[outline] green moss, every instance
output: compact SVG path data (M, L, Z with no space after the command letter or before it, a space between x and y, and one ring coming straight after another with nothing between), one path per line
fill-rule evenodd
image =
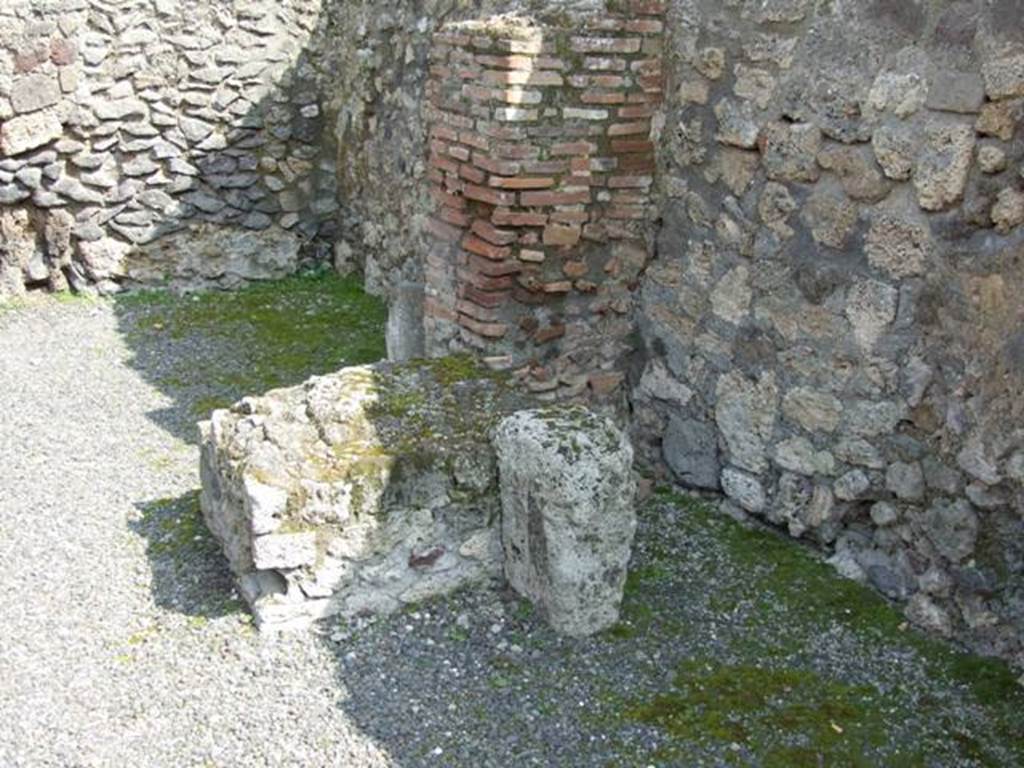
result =
M163 355L173 368L160 370L160 385L191 399L190 414L203 419L213 410L248 395L300 383L313 375L331 372L343 367L374 362L385 357L384 334L386 308L382 302L365 294L355 278L341 278L333 274L301 275L274 282L252 284L237 291L225 292L215 291L180 297L165 291L140 291L117 297L115 306L122 319L125 332L140 357L146 356L153 340L182 342L203 353L179 357Z
M627 717L663 729L680 741L700 742L708 739L741 744L760 756L795 747L804 749L815 758L814 765L869 765L864 753L885 741L885 724L880 713L878 692L871 689L845 685L802 670L745 665L729 666L716 661L693 660L680 664L673 682L674 690L627 709Z
M199 505L199 491L194 491L180 498L158 500L147 505L142 522L152 531L148 547L149 554L157 556L168 556L175 558L194 548L209 546L212 542L212 538L205 524Z

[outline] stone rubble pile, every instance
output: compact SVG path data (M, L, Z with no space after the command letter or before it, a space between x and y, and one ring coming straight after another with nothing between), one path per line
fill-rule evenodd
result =
M556 629L570 634L589 634L616 621L634 529L632 450L616 426L581 409L526 412L501 421L530 403L501 378L458 358L356 367L243 401L202 423L202 508L207 524L220 542L259 625L268 630L302 627L333 614L386 613L463 586L501 578L504 568L512 585L537 603ZM536 472L538 461L547 467L543 475ZM540 437L543 446L523 441ZM492 442L494 428L503 436Z

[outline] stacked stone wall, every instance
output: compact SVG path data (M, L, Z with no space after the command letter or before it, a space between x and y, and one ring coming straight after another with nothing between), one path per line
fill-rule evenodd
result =
M430 127L428 178L437 214L426 223L430 239L425 261L427 350L437 353L469 348L485 355L507 357L509 367L529 367L529 388L552 398L612 393L622 380L621 361L630 348L632 289L649 256L654 211L651 194L655 166L653 134L663 98L662 41L664 4L634 1L619 10L586 13L568 23L505 17L451 24L433 36L426 116Z
M322 104L306 48L319 36L320 2L313 0L262 3L75 0L14 0L0 5L0 295L20 293L27 286L113 291L127 280L234 283L242 279L280 276L294 270L303 254L299 251L319 235L331 235L337 208L334 154L324 139Z
M841 570L905 604L915 623L968 641L980 649L1020 658L1024 628L1024 214L1024 7L1018 2L928 4L915 2L816 3L806 0L718 3L675 0L669 10L668 117L660 147L657 191L663 220L656 259L644 276L639 317L646 352L633 377L634 428L645 459L685 486L724 493L734 508L821 543Z

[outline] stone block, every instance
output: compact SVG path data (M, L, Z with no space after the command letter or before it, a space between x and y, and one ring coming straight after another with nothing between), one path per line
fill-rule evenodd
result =
M504 420L496 430L495 441L499 462L502 508L502 538L505 555L504 572L514 590L533 601L556 631L573 636L585 636L609 627L617 622L636 523L634 506L636 486L632 471L633 452L627 438L612 422L579 406L518 412Z
M0 124L0 154L11 156L35 149L61 137L63 129L61 122L54 110L45 110L12 118Z
M488 433L502 417L528 404L495 374L462 357L397 365L388 363L346 369L259 397L248 398L201 423L201 506L208 526L219 541L260 626L266 629L300 628L331 614L353 615L365 610L384 612L470 584L501 576L497 460Z

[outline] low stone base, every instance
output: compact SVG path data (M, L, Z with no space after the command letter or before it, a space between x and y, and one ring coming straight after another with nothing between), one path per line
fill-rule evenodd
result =
M555 631L572 636L585 636L605 629L617 623L636 525L635 502L636 484L632 468L634 454L626 436L610 421L580 407L522 411L503 420L496 432L502 502L502 536L505 574L512 588L534 602Z
M500 510L496 456L488 435L499 419L528 404L500 378L463 357L352 368L256 398L248 398L202 423L202 509L208 526L221 543L245 598L262 628L296 628L333 614L387 613L403 605L501 575Z

